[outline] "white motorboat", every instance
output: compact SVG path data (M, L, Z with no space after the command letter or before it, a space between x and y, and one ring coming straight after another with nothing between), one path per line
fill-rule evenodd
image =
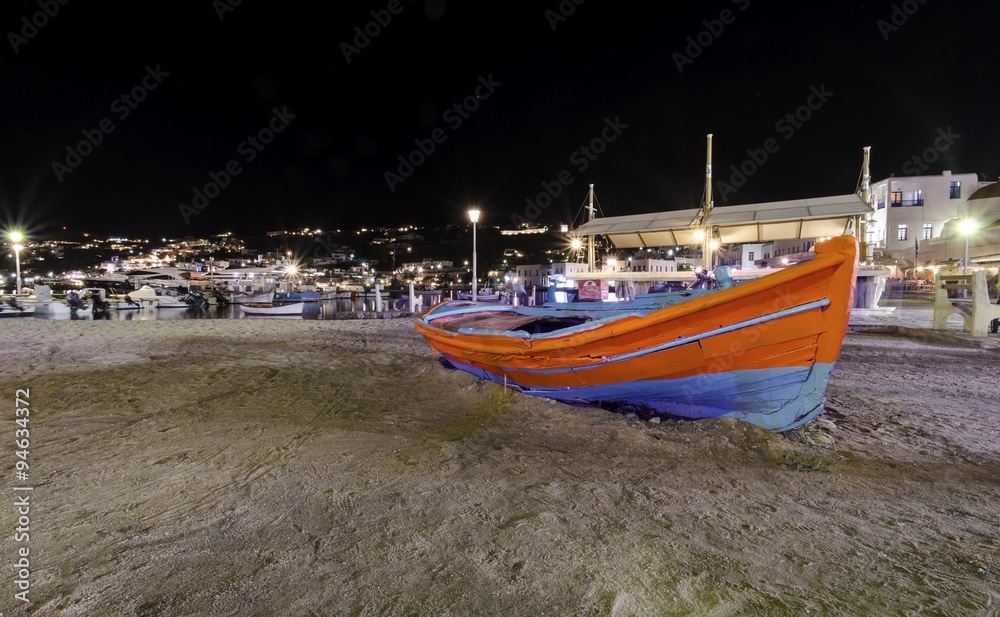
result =
M154 284L175 287L188 287L190 283L189 279L191 270L182 268L170 267L160 267L147 269L126 271L124 273L131 285L139 287L152 283Z
M168 308L189 308L189 304L184 298L172 290L164 288L156 288L148 285L144 285L137 289L126 294L129 299L143 307Z

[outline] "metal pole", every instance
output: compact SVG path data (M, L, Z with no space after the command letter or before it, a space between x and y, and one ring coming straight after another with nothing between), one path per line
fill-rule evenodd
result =
M713 207L712 190L712 142L713 134L707 134L706 168L705 199L702 212L703 212L702 223L706 221ZM702 246L702 268L711 271L713 268L713 258L711 246L713 235L711 226L703 226L703 230L704 234Z
M19 254L21 247L16 244L14 248L15 253L16 269L16 293L19 294L21 293L21 278L19 262Z
M861 183L858 190L858 194L866 204L871 205L870 147L863 147L863 165ZM865 263L871 257L869 244L867 240L868 214L864 216L857 216L855 226L855 230L857 234L860 248L859 257L859 263ZM891 181L889 181L890 197L891 200Z
M588 236L588 272L594 272L596 269L596 261L594 241L594 235L592 234ZM588 222L595 218L594 196L594 184L589 184Z
M473 225L473 250L472 273L472 301L477 301L477 260L476 237L476 223L474 220Z
M962 274L965 275L967 274L967 265L969 261L969 234L970 233L966 232L965 237L965 250L963 264Z

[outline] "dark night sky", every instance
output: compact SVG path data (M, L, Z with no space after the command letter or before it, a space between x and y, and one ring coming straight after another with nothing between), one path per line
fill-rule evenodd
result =
M245 0L219 17L226 0L179 3L91 3L69 0L45 23L38 2L5 2L0 20L6 38L0 54L0 203L4 225L21 224L38 236L62 227L113 234L205 235L228 230L247 233L306 226L324 228L462 222L470 203L482 206L485 224L505 225L562 172L573 181L535 219L545 225L571 221L592 182L606 216L697 207L702 196L706 133L714 133L716 206L851 193L856 187L864 146L872 146L872 176L904 175L912 158L942 144L927 172L976 172L990 180L999 176L995 31L1000 8L995 0L959 2L769 3L747 0L662 4L569 0L531 3L399 0L400 11L347 61L343 48L389 1L320 4ZM178 209L233 160L240 170L227 185L186 223ZM774 151L735 193L718 184L770 138ZM441 144L392 189L385 176L436 130ZM295 116L250 162L245 140L269 125L276 107ZM583 170L579 148L601 138L609 118L626 125ZM119 97L142 84L149 67L167 74L130 110ZM88 131L96 135L104 118L112 131L78 161L66 160ZM782 120L821 90L828 92L797 128ZM678 59L698 37L705 45L679 69ZM464 100L479 107L463 118L447 110ZM496 85L474 102L477 85L491 78ZM551 25L561 6L570 16ZM33 16L42 27L24 29Z

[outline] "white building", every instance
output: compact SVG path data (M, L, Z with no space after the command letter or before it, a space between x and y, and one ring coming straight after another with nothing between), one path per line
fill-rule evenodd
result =
M669 260L650 258L633 258L629 270L633 272L655 272L659 273L666 272L676 272L678 268L676 260Z
M515 275L524 285L526 289L530 289L534 287L547 287L552 264L543 265L539 264L529 264L525 265L519 265L514 268Z
M727 265L737 269L754 269L758 267L758 263L768 260L773 249L773 243L753 243L749 244L744 244L732 245L722 254L716 259L716 265Z
M946 224L959 215L959 209L969 197L983 185L975 173L955 174L945 170L940 176L919 176L891 177L872 183L872 191L876 204L876 209L872 217L873 222L867 229L867 241L874 256L897 259L912 264L920 241L934 239L941 236Z
M533 287L546 288L555 283L563 280L568 275L588 271L587 263L569 262L557 262L548 264L535 264L517 265L514 270L517 277L529 290Z

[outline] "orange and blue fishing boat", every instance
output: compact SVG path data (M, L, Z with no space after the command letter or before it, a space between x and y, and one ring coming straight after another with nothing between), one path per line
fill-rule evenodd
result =
M787 238L819 238L809 259L736 283L728 266L717 267L709 284L673 292L637 295L625 302L571 302L522 307L459 301L440 303L419 316L414 325L447 365L532 395L575 404L594 404L613 409L634 410L646 418L655 414L689 419L733 418L781 433L807 423L823 412L825 392L845 337L858 279L859 247L857 238L862 219L874 211L870 193L869 150L866 146L858 193L851 195L714 209L711 197L711 138L709 134L704 200L700 210L594 220L593 184L590 193L590 221L577 229L590 237L602 233L618 248L702 243L703 262L712 265L713 246ZM603 276L595 272L592 243L586 276L622 281L618 273ZM581 291L596 281L583 280Z
M419 316L414 325L448 365L492 381L505 384L525 394L549 398L568 403L634 407L656 414L692 419L730 417L776 431L787 431L810 421L822 412L825 392L845 336L855 288L858 246L855 236L845 235L817 242L813 258L752 280L711 290L669 292L620 303L577 303L536 307L521 307L460 301L442 302Z

